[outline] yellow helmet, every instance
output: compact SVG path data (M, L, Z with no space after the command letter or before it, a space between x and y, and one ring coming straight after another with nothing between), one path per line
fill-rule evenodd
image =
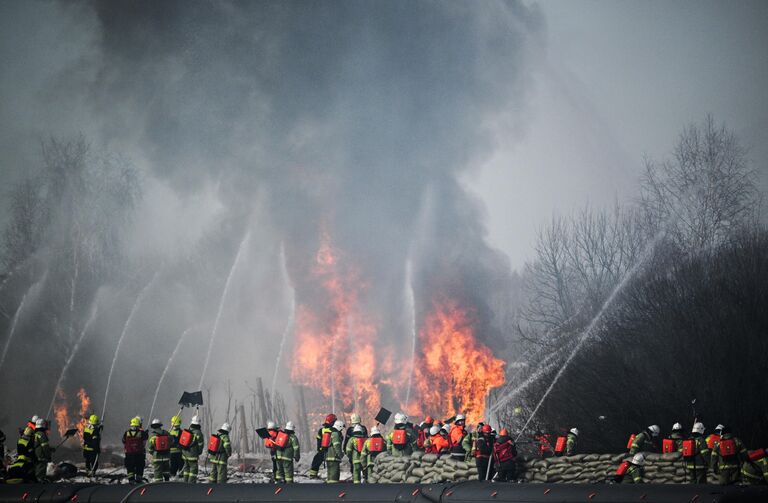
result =
M99 419L97 415L93 414L89 417L89 421L91 425L95 425L99 423Z
M182 422L181 417L179 416L173 416L171 419L171 425L174 426L180 426Z
M130 426L135 427L139 427L141 424L141 422L139 418L137 417L135 417L130 420Z

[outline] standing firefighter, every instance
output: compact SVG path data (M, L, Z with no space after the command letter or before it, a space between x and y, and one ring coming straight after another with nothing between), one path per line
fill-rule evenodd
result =
M162 428L163 424L159 419L153 419L151 423L151 431L149 435L148 444L149 451L152 456L152 462L154 473L154 482L170 480L170 458L171 440L169 432Z
M620 465L616 472L615 482L629 484L640 484L644 483L644 468L645 458L642 453L636 453L631 460L625 461Z
M387 451L394 457L409 457L413 452L414 445L416 440L407 425L407 418L404 414L399 412L394 416L394 427L387 437Z
M681 451L684 438L682 431L682 425L678 422L673 424L669 438L662 439L662 453L672 453Z
M146 462L145 457L145 445L148 435L141 427L141 420L138 416L131 419L129 428L124 434L122 439L125 455L124 462L127 473L128 481L139 483L143 481L143 474Z
M48 427L47 419L38 418L36 424L34 438L35 468L35 477L38 483L47 482L46 476L48 463L51 462L54 448L50 447L47 433Z
M271 421L267 421L267 431L268 437L264 439L264 445L269 451L273 469L272 476L274 482L280 482L283 480L278 476L279 471L277 457L277 449L274 441L280 431L275 422Z
M224 422L216 434L211 435L208 445L208 451L212 466L210 478L210 483L226 483L228 478L227 467L228 459L231 455L232 451L229 435L230 425Z
M298 439L295 433L294 425L291 421L287 421L283 430L278 432L275 438L274 442L276 449L276 454L277 468L276 479L289 483L294 483L294 462L298 463L300 460L300 447Z
M341 435L344 430L344 424L341 420L336 420L330 434L330 443L325 453L325 457L327 474L327 483L338 483L340 478L340 465L344 455L342 448L342 439Z
M333 426L337 418L335 414L332 413L327 415L324 422L318 430L316 437L317 452L313 458L309 474L310 478L317 479L319 470L325 459L326 452L330 446L330 442L333 430Z
M567 436L566 447L566 456L571 456L576 454L576 448L579 431L576 427L570 429Z
M363 425L357 424L353 429L350 437L346 441L347 446L345 452L351 463L352 469L353 483L361 483L363 467L363 451L366 440L366 435Z
M639 452L650 451L655 451L655 445L653 439L658 437L660 433L660 429L658 425L652 425L641 432L631 436L628 445L630 455L633 455Z
M681 442L681 453L684 461L688 482L692 484L705 484L707 481L707 469L709 462L711 452L704 437L705 428L702 422L697 422L693 425L691 437Z
M474 452L475 462L478 472L478 480L493 480L494 474L491 458L494 448L494 438L491 426L487 424L483 424L477 434ZM492 464L489 471L489 463Z
M451 444L451 457L458 460L465 460L467 456L467 453L471 451L471 438L466 430L465 423L465 416L462 414L456 414L454 424L450 430L449 437Z
M17 457L14 463L9 467L6 480L6 483L10 484L31 483L35 482L34 459L34 429L27 425L21 432L20 436L17 442Z
M369 477L373 472L375 459L380 453L385 451L386 443L378 427L374 426L371 430L371 437L365 441L362 454L362 465L364 478L367 483Z
M503 481L514 481L516 478L516 461L517 451L514 442L510 436L507 428L502 428L499 435L494 445L494 457L496 469L498 473L498 480Z
M179 442L182 449L182 456L184 461L183 474L184 482L191 483L197 483L199 464L199 457L203 454L204 440L200 425L199 417L196 414L191 420L189 429L182 432L179 438Z
M719 484L724 485L731 485L738 482L741 470L742 461L747 458L747 451L742 442L739 438L733 436L728 426L723 426L721 438L714 446L712 450L710 467L714 473L718 475Z
M100 449L102 425L99 422L99 418L95 415L90 415L89 422L84 428L82 442L83 455L85 462L86 472L95 474L98 468L98 458L100 453Z
M350 418L351 424L346 430L344 438L342 447L348 458L350 462L350 469L354 471L354 468L351 456L349 455L348 444L354 435L355 427L360 426L363 433L363 437L367 438L368 434L367 428L361 423L361 419L360 415L356 413L352 413Z
M182 422L180 416L176 415L171 418L171 427L169 434L171 440L170 455L170 475L176 477L182 470L184 464L180 445L179 444L179 440L181 433L181 426Z

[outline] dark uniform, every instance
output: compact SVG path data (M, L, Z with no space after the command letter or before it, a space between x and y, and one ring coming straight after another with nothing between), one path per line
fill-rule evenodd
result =
M313 458L309 474L310 478L318 478L319 470L324 461L327 448L321 445L324 433L331 434L335 422L337 418L334 414L329 414L325 419L323 424L318 430L316 437L316 444L317 452Z
M124 434L122 440L125 451L125 455L124 462L129 482L142 482L146 461L146 442L148 438L148 433L139 426L139 421L135 418L131 422L131 426Z
M17 444L17 459L9 466L6 480L7 484L34 483L36 481L34 469L34 431L28 427L22 431Z
M95 473L98 468L98 459L100 452L100 448L102 425L98 424L98 420L91 422L83 429L83 456L85 461L86 471L90 473Z
M493 468L493 464L490 459L493 453L495 440L489 425L484 425L478 435L475 441L475 447L474 452L475 462L478 472L478 480L492 480L495 474Z

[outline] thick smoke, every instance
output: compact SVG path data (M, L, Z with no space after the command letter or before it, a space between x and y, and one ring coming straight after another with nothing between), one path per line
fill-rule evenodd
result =
M260 376L269 381L290 306L280 268L282 248L297 304L323 305L323 291L309 278L324 232L359 274L365 310L379 321L377 335L407 349L409 329L403 310L406 261L413 260L418 318L423 316L438 291L472 309L478 319L478 336L493 349L503 353L509 267L506 258L486 245L482 205L459 183L494 152L498 120L524 107L531 49L537 45L541 22L537 12L517 2L219 2L105 2L60 6L72 28L91 34L81 56L58 74L55 96L78 97L72 132L83 131L104 148L125 153L146 174L144 195L135 212L133 229L126 238L127 255L140 265L122 285L104 285L99 292L99 319L70 381L84 384L99 402L117 338L138 292L158 270L161 277L144 299L117 366L109 415L120 418L148 411L157 380L181 333L193 326L160 395L164 415L182 387L195 387L227 275L244 233L253 232L243 259L237 268L205 383L221 395L227 378L236 389ZM39 375L42 399L26 406L43 407L63 363L54 358ZM80 299L79 310L86 316L94 299ZM287 384L289 372L281 370L279 384Z

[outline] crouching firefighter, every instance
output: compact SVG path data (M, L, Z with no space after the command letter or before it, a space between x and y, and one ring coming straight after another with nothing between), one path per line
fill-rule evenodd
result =
M213 465L210 478L210 483L226 483L228 478L227 468L228 464L228 458L232 455L232 450L229 436L230 424L224 422L216 434L211 435L208 445L208 452Z
M385 441L378 427L374 426L371 430L371 437L366 440L363 447L361 463L364 479L367 482L373 471L375 459L379 454L385 451Z
M741 473L743 482L749 485L765 485L768 481L768 454L765 448L761 448L756 450L748 452L748 457L742 465Z
M327 415L324 422L318 430L316 437L317 451L311 463L311 467L309 473L309 477L317 480L320 467L324 463L326 452L331 444L331 437L333 430L333 426L337 419L336 415L332 413Z
M747 450L740 439L732 435L730 428L727 426L723 426L721 439L713 446L710 463L712 471L718 475L718 482L722 485L732 485L739 481L741 469L742 461L747 458Z
M130 427L124 434L122 439L125 455L124 460L128 481L131 482L141 483L143 479L143 474L146 462L145 457L146 456L145 445L148 435L141 427L141 421L139 417L135 417L130 420Z
M22 432L17 442L17 457L13 464L8 468L6 483L10 484L35 483L34 462L34 431L27 426Z
M688 483L695 484L705 484L707 481L707 472L709 459L711 453L704 435L705 428L702 422L697 422L693 425L691 437L682 441L681 448L681 453L685 466Z
M615 476L615 482L619 483L640 484L644 483L644 468L645 458L642 453L636 453L632 459L623 461L616 471Z
M300 445L294 430L294 425L291 421L287 421L283 430L279 431L274 439L274 443L276 450L276 457L277 467L276 480L283 481L286 483L294 483L294 463L300 462Z
M159 419L153 419L151 423L151 432L148 440L149 451L152 456L152 462L154 473L154 482L170 480L170 460L171 440L169 432L162 428L163 425Z
M354 427L350 437L346 441L346 454L350 461L352 470L353 483L357 484L361 483L363 467L362 462L362 455L366 439L364 429L361 424L356 424Z
M182 458L184 462L183 471L183 481L189 483L195 483L198 481L199 459L203 452L204 440L200 425L199 418L196 414L191 420L189 429L182 431L179 437L179 444L182 450Z

